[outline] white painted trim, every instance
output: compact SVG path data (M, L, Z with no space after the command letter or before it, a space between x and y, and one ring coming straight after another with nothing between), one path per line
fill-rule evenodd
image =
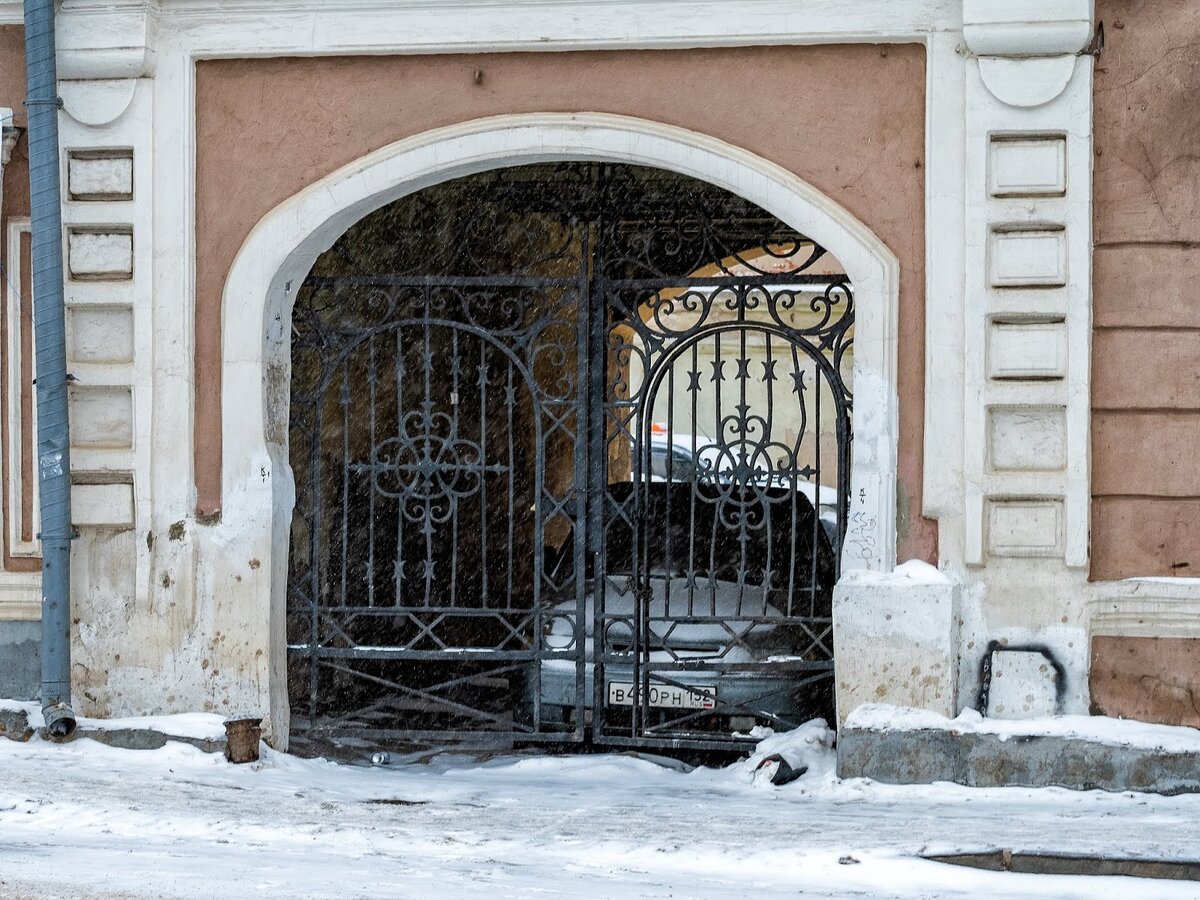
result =
M149 219L154 223L152 244L148 248L154 257L152 290L151 343L156 348L170 348L169 352L155 354L151 452L154 468L168 473L153 479L154 505L147 508L146 526L161 529L193 512L196 506L194 462L195 350L195 132L194 61L184 51L161 52L162 59L151 84L154 128L148 148L145 179L141 169L135 170L135 191L151 194Z
M1139 637L1195 638L1200 617L1200 577L1141 577L1093 584L1094 594L1089 602L1089 630L1091 635Z
M4 514L4 526L7 532L10 555L14 557L40 557L41 550L40 543L36 538L27 542L21 541L19 532L20 518L18 514L24 488L21 477L22 460L21 453L23 435L20 408L22 389L20 378L22 359L20 320L22 267L21 236L30 232L30 220L26 218L8 220L7 248L6 311L8 327L7 332L7 396L9 416L8 429L7 464L8 501ZM40 532L40 510L38 485L36 474L33 480L33 534ZM36 435L37 411L35 402L31 427Z
M926 516L939 519L939 554L942 560L962 560L961 526L953 527L952 519L961 520L964 453L962 427L948 427L948 423L962 423L964 413L963 376L965 238L965 77L963 61L958 52L959 40L955 35L935 35L927 45L926 104L925 258L926 262L925 319L925 383L922 510Z
M39 621L41 616L41 573L16 573L0 572L0 621ZM28 229L28 219L13 218L6 223L7 227L0 239L8 242L9 252L8 256L9 266L4 285L5 303L3 314L8 315L20 284L20 267L19 236L21 228ZM15 529L15 521L10 508L0 510L0 528ZM10 377L9 382L11 416L12 398L14 387L19 398L20 384ZM10 426L15 424L17 428L10 428L10 441L15 431L19 442L19 415L10 419ZM9 108L0 108L0 122L11 119L13 111ZM13 494L14 481L10 481L10 503L19 503L19 494ZM11 347L5 347L5 358L3 365L11 367ZM0 206L2 206L3 186L3 162L0 162ZM0 25L5 23L5 16L10 10L0 4ZM0 477L9 478L11 472L0 472ZM10 449L9 460L11 465L14 458ZM15 235L16 253L12 250ZM13 543L9 547L14 550L17 545ZM19 308L19 295L15 301ZM17 22L22 21L18 14Z
M360 217L398 198L444 180L503 166L566 159L593 159L658 166L708 181L746 198L828 248L840 259L856 290L854 387L855 393L852 504L844 560L846 568L890 570L895 563L898 402L896 387L896 331L899 263L892 254L862 223L795 175L753 154L697 132L628 117L596 114L503 115L439 129L395 143L333 173L276 207L257 224L235 259L224 289L222 308L223 387L222 391L223 453L222 517L217 543L256 555L272 576L261 581L251 597L228 597L229 602L253 603L263 623L271 622L271 668L280 672L284 656L282 625L286 603L286 566L294 488L286 446L268 442L269 418L285 413L290 358L288 321L293 286L305 277L319 254ZM286 721L285 684L272 678L272 714L276 723Z
M22 583L10 583L8 579L0 587L0 622L15 621L41 621L40 576L25 576Z

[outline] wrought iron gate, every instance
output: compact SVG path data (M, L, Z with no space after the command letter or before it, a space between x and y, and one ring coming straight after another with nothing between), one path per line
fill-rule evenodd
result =
M319 261L297 294L292 323L291 460L297 483L288 598L289 683L295 729L353 733L369 738L565 740L695 747L737 746L733 731L766 722L782 728L832 711L831 597L848 496L853 298L846 275L824 250L755 206L705 183L653 169L583 162L519 167L451 181L396 201L352 227Z

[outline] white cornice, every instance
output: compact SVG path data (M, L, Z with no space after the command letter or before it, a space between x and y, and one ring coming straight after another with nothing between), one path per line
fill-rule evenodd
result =
M400 13L437 10L458 11L474 8L506 7L511 9L569 7L579 10L597 6L623 7L631 11L640 6L655 5L673 6L680 10L696 5L693 0L662 0L657 4L649 4L641 0L63 0L64 8L83 6L99 8L149 4L166 16L217 14L221 15L315 13L333 15L388 12ZM863 12L872 19L883 9L891 10L898 19L937 17L947 6L961 7L962 0L867 0L789 0L789 2L770 4L819 20L833 13L844 19L860 18ZM761 0L726 0L725 7L740 7L745 11L768 5ZM17 0L0 0L18 5Z
M60 23L60 74L68 78L136 77L153 72L155 47L161 39L198 57L216 57L589 49L632 47L688 47L849 42L924 42L932 32L962 32L962 0L553 0L62 0ZM0 0L0 23L21 23L21 0Z
M597 49L625 47L685 47L768 44L809 44L839 42L924 41L931 32L960 31L962 0L632 0L296 0L163 0L156 13L163 36L199 56L235 56L306 55L396 52L419 53L483 50Z
M918 39L931 32L962 30L962 0L684 0L63 0L62 9L69 14L97 16L143 9L151 20L158 18L201 26L282 26L285 36L290 26L334 24L333 32L364 31L360 40L323 40L316 34L308 45L284 38L257 49L244 45L225 53L215 40L206 55L267 55L286 52L370 52L382 46L415 46L423 50L470 48L480 41L454 38L454 29L471 31L472 9L488 19L508 17L539 27L533 37L510 37L496 42L497 49L539 49L572 47L647 46L700 46L779 43L875 42ZM23 23L23 0L0 0L0 25ZM414 40L404 40L401 26L409 28L416 22ZM381 26L381 33L372 40L370 24ZM183 36L186 44L206 43ZM442 20L454 24L440 29Z

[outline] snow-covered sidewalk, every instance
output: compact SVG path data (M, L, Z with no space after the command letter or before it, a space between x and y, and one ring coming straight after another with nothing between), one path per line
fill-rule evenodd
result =
M753 780L753 760L720 770L677 771L631 755L512 757L482 763L446 755L430 763L371 768L300 759L266 751L260 763L240 766L176 742L154 751L120 750L85 739L66 745L0 740L0 896L33 898L286 897L748 897L843 896L914 897L1198 897L1199 883L984 872L920 860L919 853L999 849L1175 859L1200 857L1200 796L1165 797L1010 788L983 790L944 785L902 787L835 779L823 731L813 723L804 734L774 741L811 769L802 779L780 787Z

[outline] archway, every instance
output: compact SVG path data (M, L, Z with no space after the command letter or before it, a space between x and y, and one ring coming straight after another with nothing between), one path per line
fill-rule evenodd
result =
M496 118L452 127L388 147L334 175L281 206L261 222L235 261L225 293L223 345L225 350L223 535L256 549L271 577L252 596L271 632L272 720L278 735L286 719L284 614L290 514L295 495L287 459L286 417L290 368L290 317L297 290L317 256L355 221L397 198L456 176L524 163L571 159L643 164L697 178L747 200L835 253L853 284L857 310L854 370L855 391L852 508L845 517L844 567L888 568L894 557L894 468L896 433L894 338L897 263L865 228L797 178L766 161L717 141L680 129L619 117L595 115L543 115Z

